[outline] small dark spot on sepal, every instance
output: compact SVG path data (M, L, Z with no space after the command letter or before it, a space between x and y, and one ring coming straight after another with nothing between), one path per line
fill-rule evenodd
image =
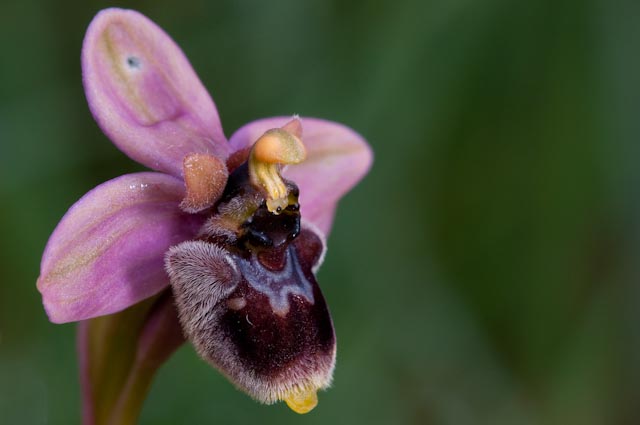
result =
M128 57L127 58L127 64L129 68L134 69L140 69L142 64L141 65L141 61L138 57L134 56L130 56Z

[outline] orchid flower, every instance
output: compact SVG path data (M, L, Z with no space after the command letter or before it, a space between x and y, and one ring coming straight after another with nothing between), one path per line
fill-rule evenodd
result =
M187 338L200 356L251 397L265 404L283 400L295 411L303 414L317 405L316 391L329 387L335 363L336 341L329 311L315 277L325 255L325 244L338 200L367 173L373 153L361 136L343 125L319 119L294 116L259 119L242 127L226 140L215 105L179 47L161 28L135 10L105 9L90 23L82 48L83 82L90 110L104 133L129 157L156 171L124 175L95 187L72 206L59 223L46 245L37 284L49 319L55 323L79 321L78 342L84 424L135 424L155 371Z

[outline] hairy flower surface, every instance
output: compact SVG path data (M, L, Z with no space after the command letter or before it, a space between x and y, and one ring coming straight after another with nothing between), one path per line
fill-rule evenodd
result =
M85 424L134 423L154 372L187 337L202 357L253 398L268 404L282 399L299 414L309 411L317 404L316 391L330 386L335 359L335 337L329 310L314 276L324 257L325 245L338 200L368 172L373 155L363 138L342 124L306 117L280 117L257 120L242 127L226 140L216 107L181 50L165 32L143 15L131 10L109 9L100 12L89 26L82 49L83 83L91 112L106 135L128 156L155 171L120 176L95 188L73 205L58 224L45 248L37 284L51 322L81 321L78 337Z

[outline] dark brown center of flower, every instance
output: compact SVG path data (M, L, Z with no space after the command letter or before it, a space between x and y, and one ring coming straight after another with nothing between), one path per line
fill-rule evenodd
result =
M232 172L215 214L210 220L213 226L223 226L233 234L233 242L229 248L244 257L256 252L264 262L265 267L272 269L279 269L278 262L287 245L300 234L301 228L300 206L298 202L299 189L294 183L283 179L288 192L286 204L279 208L277 213L269 211L263 192L252 183L249 177L248 165L245 163ZM215 232L212 237L215 240Z
M266 203L261 204L252 216L241 225L243 232L244 230L243 240L254 248L278 248L296 238L300 232L300 218L299 206L297 202L286 206L278 215L269 212ZM297 187L293 187L297 194Z

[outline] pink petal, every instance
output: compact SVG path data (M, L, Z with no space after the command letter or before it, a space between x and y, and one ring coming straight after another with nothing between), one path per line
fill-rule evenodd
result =
M78 329L77 349L79 358L83 408L83 425L114 424L132 424L136 423L152 380L157 370L184 341L171 294L167 289L161 296L146 300L118 313L80 322Z
M124 152L133 159L151 168L181 177L183 157L190 153L206 153L225 159L229 152L215 105L195 73L184 54L176 44L163 30L150 20L136 11L112 8L99 12L89 26L84 40L82 52L83 81L89 106L97 122L108 137Z
M122 176L100 185L88 193L71 207L52 234L46 247L41 264L41 272L37 285L43 297L43 303L51 321L58 323L81 320L119 311L157 293L169 283L163 267L163 256L169 247L194 236L202 222L202 217L183 213L178 206L184 195L184 186L182 182L168 175L148 172Z
M331 121L302 117L302 140L307 150L307 159L300 164L288 166L283 173L285 177L295 182L300 187L300 204L303 218L316 226L328 236L338 200L360 181L370 168L373 157L371 149L361 136L346 126ZM278 117L254 121L237 130L230 139L230 146L236 151L251 145L268 129L281 127L291 120L291 117Z

